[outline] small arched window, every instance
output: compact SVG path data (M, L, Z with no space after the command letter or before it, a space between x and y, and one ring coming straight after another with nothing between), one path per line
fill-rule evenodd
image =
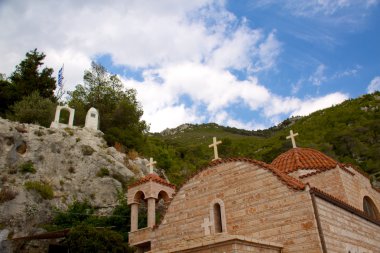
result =
M370 217L376 219L380 219L380 217L378 209L377 210L376 206L371 198L367 196L366 195L363 199L363 209L366 214Z
M213 225L212 228L212 233L216 234L219 233L223 233L227 232L226 218L224 202L220 199L216 199L211 202L210 207L210 217Z
M222 233L222 220L221 211L221 207L219 203L215 203L213 208L214 218L215 233Z

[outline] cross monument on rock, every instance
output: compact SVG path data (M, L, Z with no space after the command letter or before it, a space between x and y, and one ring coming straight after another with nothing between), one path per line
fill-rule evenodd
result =
M158 162L154 161L152 157L150 159L150 162L146 165L149 166L149 173L152 174L153 174L154 171L153 170L154 167L152 166Z
M209 145L209 148L213 147L214 149L214 159L211 161L214 161L220 159L218 156L218 152L217 145L221 144L222 143L221 141L217 141L215 136L214 138L213 136L213 143Z
M285 138L287 139L291 139L293 148L294 148L298 147L296 146L295 137L298 136L298 133L293 134L293 130L290 130L290 135Z

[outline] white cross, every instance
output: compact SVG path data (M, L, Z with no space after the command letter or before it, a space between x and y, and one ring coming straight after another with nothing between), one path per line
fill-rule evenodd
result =
M210 143L209 148L213 147L214 149L214 156L215 158L211 161L217 160L219 159L218 155L218 151L217 146L218 145L222 143L221 141L217 141L215 136L214 138L213 136L213 144L211 144Z
M156 164L156 161L153 161L153 158L150 158L150 162L146 165L149 166L150 175L151 173L152 175L154 171L153 170L153 165Z
M211 234L211 227L213 224L214 223L210 222L209 218L204 218L204 222L201 225L201 226L204 230L205 237L206 236Z
M285 138L287 139L291 139L293 147L293 148L297 148L296 147L295 137L298 136L298 133L293 134L293 132L294 131L290 130L290 135Z

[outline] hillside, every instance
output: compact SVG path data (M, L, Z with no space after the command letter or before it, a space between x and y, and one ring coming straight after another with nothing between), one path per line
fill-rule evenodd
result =
M127 184L136 178L143 176L148 170L145 165L149 161L139 158L131 160L124 154L119 152L114 148L107 146L102 132L83 128L67 129L53 129L31 124L21 124L0 118L0 230L11 232L14 238L40 232L40 225L50 221L52 217L56 215L56 210L65 210L75 200L82 201L87 200L97 210L97 214L109 214L118 203L121 192L125 191Z
M380 92L376 93L365 95L355 99L348 100L336 106L315 112L305 117L296 117L288 119L277 126L265 130L251 131L221 126L212 123L198 125L186 124L173 129L168 129L160 133L151 135L144 151L147 155L155 157L159 167L165 169L172 182L179 184L187 177L212 160L213 152L208 147L214 135L224 143L219 146L219 153L221 157L246 157L264 161L269 163L279 154L291 148L291 142L286 139L290 129L300 134L297 138L297 147L309 147L319 150L341 162L354 164L370 174L380 171Z

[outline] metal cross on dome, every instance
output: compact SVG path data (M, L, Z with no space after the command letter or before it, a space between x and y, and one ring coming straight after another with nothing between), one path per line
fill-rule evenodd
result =
M153 172L153 165L156 164L156 160L155 162L151 156L150 161L147 165L148 167L149 165L149 173L152 174L153 174L154 170Z
M218 151L217 146L218 145L222 143L221 141L217 141L215 136L214 138L213 136L213 143L209 145L209 148L213 147L214 149L214 159L212 161L218 160L219 159L218 155Z
M298 133L293 134L293 130L290 130L290 135L285 138L287 139L291 139L293 148L297 148L296 147L295 137L298 136Z

